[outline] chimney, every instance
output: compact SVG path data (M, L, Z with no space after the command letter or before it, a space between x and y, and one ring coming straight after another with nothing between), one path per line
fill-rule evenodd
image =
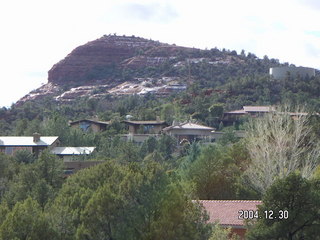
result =
M38 133L33 133L33 142L36 143L40 141L40 139L41 135Z

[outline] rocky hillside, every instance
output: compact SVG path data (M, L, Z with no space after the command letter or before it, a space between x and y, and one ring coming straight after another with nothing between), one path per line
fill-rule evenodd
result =
M191 84L196 82L207 87L218 87L225 83L229 77L236 74L240 76L257 73L267 75L269 67L279 65L278 61L273 59L257 59L254 54L238 54L234 51L221 51L217 49L205 50L177 46L133 36L103 35L105 36L76 48L62 60L53 66L48 73L48 83L33 91L18 101L18 105L30 100L37 100L49 96L60 102L71 101L78 97L84 96L99 97L110 94L120 95L127 94L144 94L151 92L160 95L166 95L176 91L183 91Z

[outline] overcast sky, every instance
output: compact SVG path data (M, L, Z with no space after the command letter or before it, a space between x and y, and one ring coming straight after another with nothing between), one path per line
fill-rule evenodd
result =
M267 56L300 66L314 67L320 70L320 0L271 0L267 1L247 0L199 0L195 1L177 0L119 0L113 1L109 0L12 0L0 2L0 29L1 33L0 44L0 106L9 106L30 91L47 82L47 71L56 63L78 46L100 37L105 34L133 35L172 44L205 49L215 48L235 50L239 53L242 49L255 54L259 57Z

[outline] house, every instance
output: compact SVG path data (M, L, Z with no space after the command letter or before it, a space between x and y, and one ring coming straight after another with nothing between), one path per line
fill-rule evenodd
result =
M245 239L244 238L246 231L245 219L256 219L257 215L257 210L258 210L257 206L262 204L262 201L256 200L200 200L195 202L199 202L204 208L207 212L209 216L208 223L213 223L218 222L221 227L226 228L231 228L231 234L237 234L241 239Z
M70 161L78 159L79 161L79 158L87 156L91 154L95 149L95 147L55 147L51 149L51 153L56 155L63 159L65 161Z
M129 128L129 134L160 134L163 129L169 125L164 121L160 120L157 116L157 118L156 120L148 121L133 121L129 120L123 121Z
M38 133L34 133L33 136L1 136L0 139L0 152L2 152L8 155L14 155L15 152L21 150L26 150L36 155L36 156L43 150L47 148L51 149L59 144L58 137L56 136L42 136Z
M213 136L212 134L215 129L214 128L198 124L189 122L184 122L186 123L177 124L175 123L171 126L167 127L163 129L163 132L168 134L177 138L179 143L183 143L184 141L191 142L201 140L210 140L214 137Z
M275 108L271 106L243 106L243 109L239 110L238 110L227 112L224 113L224 118L230 116L242 116L246 115L257 116L262 115L269 112L274 111L275 111Z
M262 116L267 113L276 111L274 110L276 109L272 106L243 106L243 109L232 111L226 112L223 114L222 121L227 125L237 121L242 117L246 116L257 117Z
M69 123L71 127L78 128L79 128L85 132L90 130L95 133L99 132L104 131L106 130L108 125L110 125L110 122L108 121L100 121L87 119L84 119L75 121Z
M133 121L129 120L123 121L128 127L128 134L126 134L122 135L123 138L127 140L133 141L137 143L142 143L147 139L150 137L159 137L162 132L163 129L169 125L164 121L160 120L157 116L156 120L146 121Z
M229 125L237 121L242 117L247 116L254 117L258 117L262 116L267 113L274 112L274 113L283 114L284 112L280 112L276 111L275 107L271 106L243 106L243 108L244 109L227 112L226 111L223 115L222 121L227 125ZM309 114L310 113L304 112L286 112L288 114L292 117L293 121L294 120L301 116L305 116ZM313 114L313 116L319 116L318 112Z

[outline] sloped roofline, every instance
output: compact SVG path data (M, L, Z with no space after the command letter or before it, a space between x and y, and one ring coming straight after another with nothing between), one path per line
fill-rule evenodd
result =
M71 125L79 123L85 121L93 123L101 124L105 125L109 125L110 123L110 121L101 121L89 119L82 119L74 121L73 121L69 123Z
M137 125L169 125L165 122L167 121L159 121L155 120L145 121L135 121L123 120L125 121L121 121L128 124Z
M206 130L210 130L212 131L216 129L214 128L203 125L195 123L188 122L184 122L182 123L181 123L177 125L172 125L163 129L163 131L167 131L173 129L193 129ZM184 126L188 124L193 125L195 126L192 127L190 127L186 126L186 127ZM197 127L198 125L198 129Z
M39 141L35 142L34 141L34 137L32 136L0 136L0 146L8 146L6 147L15 146L49 146L51 145L58 140L58 136L41 136Z

